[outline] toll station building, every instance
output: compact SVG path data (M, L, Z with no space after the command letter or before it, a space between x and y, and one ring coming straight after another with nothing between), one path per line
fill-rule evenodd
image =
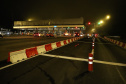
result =
M82 17L81 18L65 19L61 19L45 20L37 20L37 21L35 20L31 21L33 20L29 21L14 21L14 24L13 29L18 29L21 34L23 32L24 34L29 32L30 33L36 33L34 32L43 33L51 33L58 34L62 34L68 32L66 33L71 33L71 35L75 33L76 32L80 33L84 33L84 31L86 28L83 23L85 23L82 21L84 21Z

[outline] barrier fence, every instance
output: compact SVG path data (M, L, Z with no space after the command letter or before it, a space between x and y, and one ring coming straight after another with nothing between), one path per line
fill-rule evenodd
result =
M68 44L73 42L82 38L83 37L76 37L74 38L73 38L65 40L52 43L47 44L34 47L21 50L10 52L9 53L8 59L7 62L15 63L26 59L37 55L42 53L46 53L48 51L53 50L60 47Z
M105 36L104 35L104 39L105 39L121 47L125 49L126 49L126 43L122 42L109 38Z

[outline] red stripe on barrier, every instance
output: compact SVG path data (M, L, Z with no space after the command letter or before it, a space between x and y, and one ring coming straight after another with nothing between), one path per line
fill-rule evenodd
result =
M52 50L51 43L50 44L46 44L45 47L46 51Z
M64 45L67 44L66 41L67 40L62 41L64 42Z
M73 38L71 40L73 43Z
M122 46L123 47L125 47L126 44L124 42Z
M10 62L10 53L9 51L8 56L7 62Z
M38 55L37 48L36 47L32 48L26 49L26 54L28 58L29 58L33 56Z
M70 43L70 39L68 39L68 43Z
M61 46L61 42L56 42L57 47L60 47Z

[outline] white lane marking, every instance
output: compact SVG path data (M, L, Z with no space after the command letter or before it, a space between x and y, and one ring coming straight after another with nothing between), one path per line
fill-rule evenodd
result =
M116 69L120 76L124 82L126 84L126 81L116 66Z
M73 60L84 61L88 62L88 59L82 58L73 57L63 56L58 55L44 54L39 54L39 55L51 57L59 58ZM126 67L126 64L121 63L109 62L105 61L93 60L93 62L98 63L106 64L111 65L124 66Z

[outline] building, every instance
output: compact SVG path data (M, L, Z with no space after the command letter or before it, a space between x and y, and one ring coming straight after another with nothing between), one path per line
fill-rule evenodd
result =
M73 34L75 32L80 32L84 33L82 32L86 29L83 23L85 23L82 21L84 21L82 17L81 18L67 19L60 19L46 20L42 20L34 21L36 20L31 21L33 20L27 21L14 21L14 24L13 29L17 29L21 32L19 33L24 32L24 33L31 32L40 32L44 33L48 32L52 32L56 34L59 33L61 34L65 32L68 32Z

